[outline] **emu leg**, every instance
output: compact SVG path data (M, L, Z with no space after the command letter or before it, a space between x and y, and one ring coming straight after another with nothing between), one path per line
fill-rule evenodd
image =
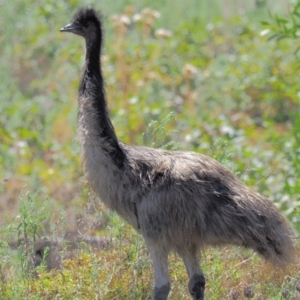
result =
M189 281L189 291L193 298L193 300L204 300L205 281L204 275L202 274L196 274L192 276Z
M148 243L148 248L151 255L154 267L155 284L153 296L154 300L166 300L170 291L170 282L168 270L168 252L163 249L158 246L160 245Z
M188 284L189 291L193 299L194 300L204 300L205 280L204 274L203 273L199 266L198 260L196 254L192 253L184 253L186 254L181 254L182 257L188 273L189 279L189 286Z

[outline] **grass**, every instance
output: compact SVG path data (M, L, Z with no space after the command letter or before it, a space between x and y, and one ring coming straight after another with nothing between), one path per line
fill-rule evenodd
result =
M204 1L190 0L184 4L167 1L144 1L126 8L126 1L85 2L103 10L106 34L103 62L109 106L118 137L128 143L196 151L212 156L226 165L248 185L271 199L288 218L299 236L300 228L300 173L299 148L300 115L298 74L299 58L293 53L299 45L287 39L277 42L268 40L258 19L267 15L267 8L249 9L243 14L230 9L232 2L212 1L210 6ZM0 173L3 179L0 184L0 299L150 299L153 282L152 264L142 239L116 215L106 210L91 194L84 182L76 133L77 88L84 57L84 47L80 39L60 34L58 29L69 22L73 13L81 3L74 1L56 3L50 0L45 5L19 1L1 6L0 31L1 91L0 116ZM244 299L244 289L254 291L254 299L297 299L300 294L295 288L300 279L298 259L296 264L283 271L274 269L251 252L238 248L205 248L201 265L207 277L207 299ZM70 230L85 235L105 236L110 242L108 248L99 252L85 244L69 259L65 259L62 271L46 272L44 267L38 267L38 278L29 275L34 271L29 262L34 249L31 241L42 235L63 239ZM179 258L174 254L170 259L170 271L172 278L171 300L188 298L186 273ZM146 7L156 9L162 17L149 19L142 11ZM24 242L17 249L11 251L11 241L19 236ZM132 24L127 27L122 21L121 14L127 14ZM171 31L171 36L157 33L160 28ZM273 5L283 10L285 2L278 1ZM139 14L141 22L133 23L133 16ZM244 7L242 1L235 7Z
M26 295L27 299L55 299L59 294L60 299L151 299L153 271L151 261L142 240L125 224L122 229L122 234L105 251L97 252L91 248L87 248L83 251L78 252L72 259L64 261L63 271L54 270L47 274L41 267L38 271L38 279L33 279L22 281L15 276L1 286L1 292L3 299L11 299L15 292L19 300ZM228 247L222 248L209 248L204 251L202 266L207 278L206 296L210 299L244 299L244 292L245 288L251 288L255 295L255 299L296 299L299 295L295 287L300 278L299 265L295 265L284 271L276 269L264 262L250 251ZM188 297L187 284L187 278L182 261L175 255L171 255L170 260L170 271L172 282L171 299L184 299ZM281 293L288 293L289 295L283 297ZM231 298L237 294L241 298ZM123 238L121 246L119 238Z

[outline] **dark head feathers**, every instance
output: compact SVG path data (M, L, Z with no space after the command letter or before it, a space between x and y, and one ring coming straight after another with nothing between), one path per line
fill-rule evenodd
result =
M98 37L101 42L102 37L101 18L100 13L91 8L82 8L74 15L72 23L69 24L63 27L60 31L65 32L71 32L78 35L83 36L86 40L91 40L91 38Z
M93 9L91 8L89 8L85 7L87 8L82 8L74 15L73 22L79 22L83 24L89 22L98 22L100 25L101 21L101 17L100 13Z

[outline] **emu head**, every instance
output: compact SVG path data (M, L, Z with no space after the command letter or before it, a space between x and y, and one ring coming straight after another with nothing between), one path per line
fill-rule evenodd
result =
M61 32L71 32L78 35L85 37L83 38L87 38L91 35L96 32L101 34L101 20L100 16L94 9L88 8L81 8L75 15L73 19L72 23L68 24L60 29Z

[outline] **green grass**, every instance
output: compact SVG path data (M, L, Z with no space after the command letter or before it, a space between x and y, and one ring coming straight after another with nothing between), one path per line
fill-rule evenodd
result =
M259 34L266 28L258 22L267 15L267 8L262 6L254 11L248 2L245 14L238 14L239 8L245 6L245 2L222 1L163 1L115 1L87 1L83 5L93 5L103 10L106 35L103 60L109 106L118 137L127 143L196 151L216 158L238 175L247 185L270 198L288 218L299 236L300 225L300 117L298 69L300 60L293 52L298 48L297 40L268 41L268 36ZM64 299L150 299L153 282L153 271L150 259L142 239L115 214L108 211L93 198L85 184L81 167L79 145L76 139L77 89L84 58L84 45L80 39L59 33L59 29L71 20L73 12L83 4L78 1L38 3L16 1L12 4L0 4L0 61L1 65L0 138L0 299L55 299L58 294ZM239 248L205 249L202 261L207 280L207 299L232 299L234 292L243 299L243 289L249 285L254 289L256 299L282 299L282 292L288 294L285 299L297 299L296 283L300 281L299 263L283 271L275 270L251 252ZM29 277L31 271L28 261L33 249L29 242L40 234L63 237L67 231L74 231L108 237L112 242L108 249L100 252L86 248L64 263L63 271L46 272L39 267L39 279ZM187 276L181 261L174 254L171 258L172 291L171 299L184 299L188 297ZM124 28L118 16L126 13L130 19L147 7L158 10L161 16L147 27L145 17L138 23ZM12 252L9 242L19 236L27 241L18 250ZM170 38L158 37L155 31L163 27L173 32ZM286 1L277 1L271 5L275 11L285 11ZM127 2L134 5L126 8Z

